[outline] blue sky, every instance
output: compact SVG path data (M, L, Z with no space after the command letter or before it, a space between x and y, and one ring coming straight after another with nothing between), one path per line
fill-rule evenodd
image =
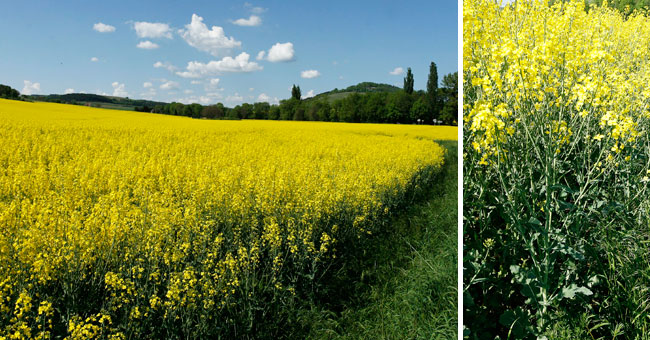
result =
M174 1L16 1L3 4L0 19L0 81L26 94L45 94L71 92L95 93L165 101L197 102L203 104L223 103L232 106L245 102L268 101L272 103L290 97L291 84L299 85L304 96L369 81L402 86L407 67L412 67L416 89L425 89L430 61L437 63L440 80L445 74L457 71L458 15L456 1L257 1Z

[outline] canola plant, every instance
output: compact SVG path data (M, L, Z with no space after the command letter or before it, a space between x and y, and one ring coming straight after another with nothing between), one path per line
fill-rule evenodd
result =
M650 112L650 23L647 12L634 12L628 15L594 1L514 1L466 0L463 4L463 78L464 116L463 120L464 168L464 271L465 331L469 339L516 338L574 338L563 333L572 327L561 323L588 320L574 329L590 329L589 337L612 338L624 333L627 338L638 338L631 334L648 334L646 326L639 326L649 318L629 311L626 306L641 306L639 302L621 302L632 292L623 288L637 285L617 282L613 278L626 276L608 272L613 268L624 268L627 260L616 262L615 257L625 253L623 238L642 240L647 229L650 138L648 131ZM586 333L574 337L587 338Z

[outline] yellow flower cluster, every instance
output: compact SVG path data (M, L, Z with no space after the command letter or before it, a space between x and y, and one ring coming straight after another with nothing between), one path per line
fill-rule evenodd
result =
M589 131L599 140L604 137L615 146L611 152L615 153L638 136L639 119L648 119L650 71L646 66L650 57L650 23L644 15L635 13L626 18L614 9L590 5L580 0L548 2L544 1L516 1L505 5L491 0L465 0L463 11L463 55L465 128L473 149L481 155L480 163L488 164L500 150L508 152L499 146L515 131L528 130L528 137L544 130L554 138L555 144L550 148L558 152L573 138L586 138L585 133L575 134L573 130L593 126L600 131Z
M309 268L336 255L337 239L371 233L392 210L406 199L408 193L425 184L442 165L445 151L432 140L456 140L457 128L447 127L256 121L210 121L64 105L0 100L0 307L0 338L49 338L53 320L64 320L68 339L135 336L139 326L151 319L176 324L210 323L222 309L237 304L239 297L253 295L264 277L270 288L293 293L292 278L294 268Z

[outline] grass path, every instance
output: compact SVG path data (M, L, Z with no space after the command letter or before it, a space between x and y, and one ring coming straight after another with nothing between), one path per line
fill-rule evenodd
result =
M428 193L426 198L410 208L393 222L390 232L373 238L371 248L366 251L362 260L364 270L360 272L359 280L355 283L349 299L336 308L327 308L306 312L302 321L310 325L309 338L314 339L457 339L457 306L458 302L457 287L457 192L457 142L439 142L448 149L448 155L437 185Z

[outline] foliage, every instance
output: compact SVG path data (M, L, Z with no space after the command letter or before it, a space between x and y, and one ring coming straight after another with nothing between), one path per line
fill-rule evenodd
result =
M593 0L592 3L599 5L606 5L616 9L620 11L627 16L636 10L646 12L650 7L650 0Z
M346 265L347 253L364 244L369 235L381 233L390 217L432 183L443 162L444 150L431 139L456 139L456 127L327 124L251 121L201 121L176 117L44 103L28 103L0 100L0 144L0 191L0 336L16 338L252 338L288 337L290 328L282 327L296 319L291 313L295 305L328 294L327 279ZM185 110L188 106L175 105L174 111Z
M439 119L445 122L453 122L454 125L458 118L458 72L453 72L455 73L448 74L443 77L442 86L438 91L440 92L439 98L442 100L442 109L440 113Z
M649 103L650 22L643 15L633 14L626 18L611 8L591 7L587 12L583 1L557 2L551 5L536 1L519 1L504 7L490 0L469 0L464 2L464 180L464 305L465 337L471 339L619 338L646 340L650 327L647 291L650 268L647 255L650 202L647 193L650 169Z
M438 78L437 67L435 63L431 61L429 74L427 82L427 93L429 100L431 104L435 104L438 94Z
M11 99L19 99L20 97L20 93L16 90L12 88L9 86L0 84L0 98Z
M412 94L414 89L414 80L412 72L410 66L407 70L407 74L405 78L404 79L404 84L403 88L406 93L408 94Z
M296 86L295 83L292 87L291 94L292 94L292 98L297 100L300 101L301 99L301 91L299 86Z

